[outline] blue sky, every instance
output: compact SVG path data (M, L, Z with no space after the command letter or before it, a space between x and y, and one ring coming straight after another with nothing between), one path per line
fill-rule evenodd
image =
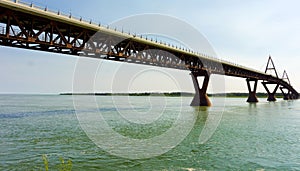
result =
M265 67L269 54L272 56L279 73L282 74L284 69L286 69L293 85L296 89L300 90L300 79L298 75L300 50L299 51L300 37L300 2L295 0L262 0L250 1L228 0L224 1L218 0L191 0L187 1L171 0L146 0L142 1L134 0L129 1L99 0L95 1L89 0L82 1L78 0L66 1L68 0L36 0L32 2L42 6L48 6L49 9L58 10L88 19L104 24L108 24L128 16L146 13L157 13L172 16L182 20L192 25L207 38L220 58L263 71ZM5 93L50 93L67 92L72 90L72 85L73 73L77 58L68 56L25 50L0 47L0 78L2 83L0 86L0 92ZM247 92L245 79L230 78L226 78L226 91L231 92L235 91L242 92ZM190 77L184 72L176 72L174 74L187 84L183 88L184 91L193 91L192 83ZM149 85L143 85L143 81L139 81L133 87L139 91L146 91L157 84ZM162 83L161 89L165 91L172 86L171 80ZM109 91L108 84L100 88L96 91ZM109 77L109 66L102 71ZM108 65L119 68L118 64L107 62ZM160 82L159 78L164 79L165 78L162 73L155 81ZM264 91L261 84L258 91ZM170 88L171 91L177 88ZM142 88L137 88L139 84Z

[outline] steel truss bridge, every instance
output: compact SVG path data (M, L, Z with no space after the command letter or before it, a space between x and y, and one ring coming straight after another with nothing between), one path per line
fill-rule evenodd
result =
M46 8L37 7L33 4L28 4L15 0L0 0L0 45L28 49L58 53L94 58L124 62L186 70L190 70L196 93L191 105L194 106L210 106L211 104L206 93L209 82L210 74L217 74L246 78L249 92L248 102L258 102L256 95L257 84L260 79L268 94L268 101L276 101L275 94L279 88L283 94L285 100L294 99L299 99L299 93L291 86L286 72L284 72L283 77L279 79L275 66L270 56L265 72L261 72L256 70L231 63L214 58L185 49L177 47L160 42L115 30L96 24L91 21L86 21L81 18L75 18L70 15L65 15L59 12L54 12ZM200 89L197 77L205 77ZM270 70L275 70L276 77L266 73ZM276 85L274 90L270 91L267 85L272 84ZM251 82L255 83L251 88Z

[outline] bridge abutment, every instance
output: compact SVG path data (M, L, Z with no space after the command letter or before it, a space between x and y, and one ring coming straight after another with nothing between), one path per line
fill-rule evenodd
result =
M248 91L249 91L249 95L247 101L247 102L252 103L257 103L258 101L256 94L257 86L257 84L258 80L254 79L248 79L250 78L246 79L247 83ZM253 90L252 91L251 86L250 82L254 82Z
M205 71L201 72L203 73L197 73L193 72L189 75L191 75L195 90L195 95L190 105L193 106L211 106L211 103L208 97L206 91L207 93L208 82L209 84L209 79L210 75ZM199 82L197 78L197 77L202 76L204 77L204 81L203 81L201 89L199 86Z

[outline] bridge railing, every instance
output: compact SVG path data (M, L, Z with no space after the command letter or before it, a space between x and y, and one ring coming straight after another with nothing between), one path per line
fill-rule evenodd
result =
M56 10L50 9L45 5L39 4L36 2L29 2L18 0L6 0L8 1L15 2L15 3L30 7L45 11L62 16L74 19L80 21L90 24L97 25L95 26L99 26L101 25L99 21L99 24L91 20L93 19L87 20L89 19L83 19L83 17L78 15L75 15L70 12L69 13L61 11L62 10Z
M48 7L46 6L42 6L42 4L32 3L34 2L29 2L18 0L7 0L5 1L10 1L21 5L33 8L38 9L42 11L48 12L61 16L76 20L86 24L90 24L101 27L111 30L117 31L130 36L136 37L136 34L133 34L129 32L120 31L115 28L110 28L109 26L101 25L100 23L96 23L91 20L87 20L80 16L75 16L74 14L61 12L60 10L55 11L55 10L48 9ZM190 49L169 44L161 40L148 39L146 35L146 37L141 36L140 38L150 42L155 43L172 48L178 50L201 57L209 59L220 62L221 63L225 63L234 66L242 68L253 71L253 69L222 59L212 56L194 51ZM5 35L6 31L6 27L0 26L0 33ZM17 28L13 28L14 30L14 35L21 32L21 30L18 31ZM257 72L261 72L262 71L254 70Z
M263 73L263 72L256 69L251 68L235 63L234 63L230 61L226 60L211 56L205 55L204 55L205 57L219 61L221 63L223 63L234 66L248 70L253 71L260 73L264 74ZM203 55L202 53L201 55Z

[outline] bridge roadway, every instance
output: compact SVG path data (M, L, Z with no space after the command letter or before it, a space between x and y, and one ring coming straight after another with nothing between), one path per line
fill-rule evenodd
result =
M91 21L86 21L81 18L75 18L71 15L65 15L59 12L50 11L49 9L36 6L33 4L29 4L16 0L0 0L0 45L58 53L110 60L171 68L185 70L190 70L196 93L191 105L194 106L210 106L210 102L206 94L210 74L217 74L246 78L249 92L248 102L257 102L256 93L257 81L261 79L269 95L268 100L272 102L276 100L274 96L279 86L285 99L298 99L300 94L287 82L283 79L249 68L211 57L186 49L143 37L127 33L96 24ZM201 90L199 87L199 81L195 78L202 76L205 78ZM276 87L274 91L269 91L265 85L274 83ZM254 87L250 87L250 82L255 82Z

